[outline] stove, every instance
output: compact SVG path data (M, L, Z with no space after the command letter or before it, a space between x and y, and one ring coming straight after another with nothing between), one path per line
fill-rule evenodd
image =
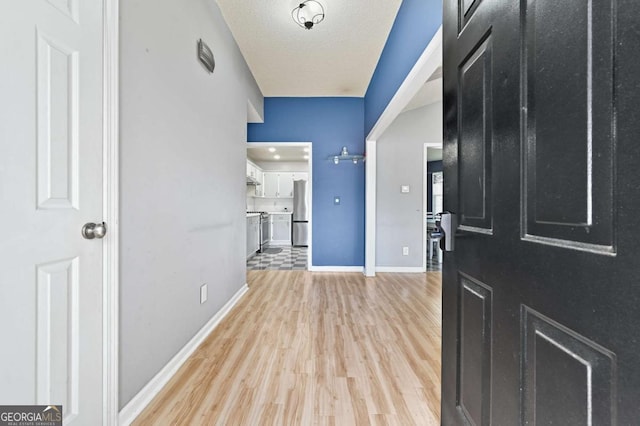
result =
M261 219L268 219L269 217L269 213L264 211L248 211L245 213L250 214L259 214L261 215Z
M260 214L260 247L259 252L262 253L266 249L268 244L270 240L270 229L269 218L270 216L268 212L262 211L247 211L246 214Z

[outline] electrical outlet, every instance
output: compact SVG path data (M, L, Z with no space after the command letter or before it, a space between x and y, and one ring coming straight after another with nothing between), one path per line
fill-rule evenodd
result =
M408 185L402 185L401 188L401 193L409 193L410 191L410 186Z
M402 252L403 256L408 256L409 254L409 247L406 246L402 248Z
M208 287L206 283L200 287L200 303L203 304L207 301L208 293Z

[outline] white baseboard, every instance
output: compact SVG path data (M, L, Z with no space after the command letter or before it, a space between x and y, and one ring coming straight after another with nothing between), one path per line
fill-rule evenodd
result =
M363 273L364 271L363 266L311 266L308 271L317 272L359 272Z
M387 273L423 273L427 271L421 267L390 267L378 266L375 268L376 272Z
M233 296L196 334L141 390L119 413L119 426L127 426L131 424L168 382L183 364L192 354L198 347L227 315L249 289L248 285L244 284Z

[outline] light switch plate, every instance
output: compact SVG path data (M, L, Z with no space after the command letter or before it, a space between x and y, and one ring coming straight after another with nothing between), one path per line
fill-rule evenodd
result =
M409 254L409 247L407 246L405 246L402 248L403 256L408 256Z
M408 185L402 185L401 188L401 193L409 193L410 191L410 186Z

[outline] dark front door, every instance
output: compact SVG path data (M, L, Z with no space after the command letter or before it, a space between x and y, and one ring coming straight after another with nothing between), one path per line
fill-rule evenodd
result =
M640 423L640 0L444 0L444 162L445 208L458 216L455 252L446 253L443 274L442 424L487 425L627 425Z

